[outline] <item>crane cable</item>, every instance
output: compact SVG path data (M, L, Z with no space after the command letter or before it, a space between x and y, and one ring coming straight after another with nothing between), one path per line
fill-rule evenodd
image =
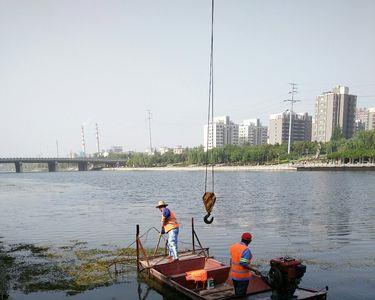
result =
M214 163L213 150L209 151L209 135L211 131L211 140L213 143L214 123L214 88L213 65L214 36L214 0L211 0L211 36L210 55L209 86L208 109L207 125L206 140L206 148L205 171L205 192L202 198L207 212L206 216L204 218L204 222L207 224L212 224L214 217L209 218L214 205L216 201L216 197L214 191ZM209 167L209 154L211 159L211 172L212 192L207 191ZM213 144L211 144L211 148L213 148Z

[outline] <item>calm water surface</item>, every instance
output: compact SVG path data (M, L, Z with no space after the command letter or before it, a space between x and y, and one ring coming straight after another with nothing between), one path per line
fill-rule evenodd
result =
M264 270L268 270L267 261L271 258L286 254L302 258L308 268L301 285L309 287L329 287L329 299L375 299L375 172L218 172L216 176L216 192L218 200L214 209L215 222L211 225L205 225L202 220L204 213L202 201L204 173L197 171L134 171L130 172L85 172L29 173L18 174L10 173L0 173L0 235L6 243L34 243L42 245L61 246L72 240L88 241L90 247L99 247L104 244L124 247L134 240L135 224L140 224L143 231L152 226L159 226L159 212L153 207L160 198L166 200L177 215L181 224L180 240L186 243L190 241L190 217L196 218L196 226L200 238L218 259L228 262L228 246L237 241L242 231L251 231L253 235L252 252ZM138 284L133 275L131 282L90 291L67 298L76 299L138 299ZM12 292L12 299L52 299L67 299L64 293L42 293L25 295L18 292ZM163 299L163 296L152 290L148 294L148 300ZM151 248L155 243L155 238L151 236L146 241ZM147 286L141 284L142 291L146 292ZM179 248L187 248L187 244L181 243Z

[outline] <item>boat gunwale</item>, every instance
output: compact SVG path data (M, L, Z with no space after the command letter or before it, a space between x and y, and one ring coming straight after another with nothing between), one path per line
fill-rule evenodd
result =
M200 255L203 253L208 253L209 248L207 247L205 247L205 248L193 250L189 249L183 250L178 252L179 255L188 253L190 252L191 254ZM167 257L167 255L165 254L158 254L160 255L147 256L147 259L141 259L138 261L142 262L146 262L156 258ZM211 258L215 257L213 256L209 256L208 254L206 255L202 255L202 257ZM166 262L169 263L171 262Z

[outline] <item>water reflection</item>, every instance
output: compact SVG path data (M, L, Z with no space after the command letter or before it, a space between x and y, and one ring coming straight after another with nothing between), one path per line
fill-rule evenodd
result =
M322 172L321 177L313 182L317 189L317 197L319 200L320 212L324 218L320 218L325 229L326 237L322 237L326 240L332 242L331 246L333 247L337 244L345 245L349 243L350 239L349 237L352 231L351 226L351 218L353 203L357 197L352 194L352 183L348 179L347 173L342 174L339 190L337 187L337 182L333 180L329 173Z
M146 300L149 295L149 294L152 289L147 285L145 285L146 289L146 291L144 294L142 288L142 284L139 279L138 281L138 286L137 290L138 294L138 299L141 300Z
M178 293L174 290L169 287L162 284L154 280L149 279L147 276L138 276L137 280L138 286L137 285L138 299L141 300L154 300L160 296L160 299L167 300L173 300L177 299L182 300L190 300L185 295ZM155 292L158 294L156 298Z

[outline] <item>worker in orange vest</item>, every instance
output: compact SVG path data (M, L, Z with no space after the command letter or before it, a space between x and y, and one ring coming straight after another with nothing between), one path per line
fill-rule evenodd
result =
M248 246L252 240L252 236L249 232L244 232L241 237L241 242L234 244L230 247L231 265L229 277L232 279L236 297L237 296L246 296L250 278L252 276L251 269L257 274L261 272L250 266L250 262L253 256Z
M173 260L178 260L178 241L179 225L173 211L166 207L169 205L164 201L159 201L156 207L157 208L159 209L162 214L161 221L162 227L161 234L168 233L168 243L169 257L173 258Z

